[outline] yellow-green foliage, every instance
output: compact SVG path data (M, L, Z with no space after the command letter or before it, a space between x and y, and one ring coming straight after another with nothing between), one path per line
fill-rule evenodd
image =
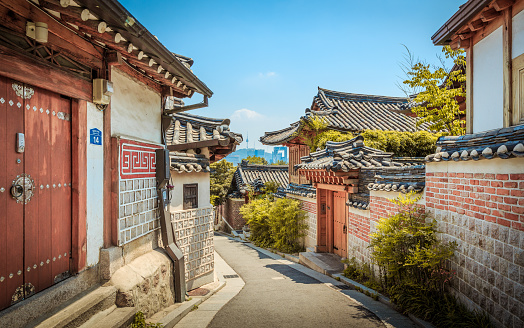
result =
M433 291L443 291L452 274L446 267L446 261L452 257L456 246L454 243L444 243L437 238L436 222L426 223L426 216L416 204L420 197L415 197L415 193L411 192L405 196L401 195L393 201L399 208L398 213L382 219L377 223L377 231L371 234L370 243L371 255L374 261L380 267L383 274L383 283L387 289L392 286L407 283L414 283Z
M328 122L326 118L318 115L312 114L314 115L310 115L306 121L306 123L310 129L314 131L319 131L324 130L328 127Z
M436 140L444 133L430 133L426 131L407 132L372 130L366 130L360 134L364 137L364 142L366 146L388 152L393 152L395 157L423 157L435 152L435 147ZM333 130L326 130L319 133L313 138L307 141L311 151L315 151L319 148L324 149L327 141L333 141L338 142L350 140L355 136L351 134Z
M407 74L410 79L402 82L412 88L420 88L423 90L418 93L414 101L420 105L413 108L413 112L423 119L416 122L419 124L426 122L431 123L430 128L434 131L448 130L453 135L460 135L465 134L464 123L459 117L465 112L460 110L456 97L466 97L466 92L465 85L466 77L463 71L459 70L449 72L443 67L434 68L427 64L420 62L413 65ZM443 46L442 51L447 59L451 58L455 64L465 67L466 61L463 49L453 50L448 46ZM443 88L442 84L444 81L447 83ZM453 87L457 83L460 87Z
M139 311L135 314L133 322L131 325L131 328L161 328L164 326L160 323L146 323L144 314L140 311Z
M299 201L290 199L279 199L273 202L269 196L257 199L253 199L250 203L244 205L240 208L240 212L246 221L250 228L251 234L250 239L257 245L263 247L271 247L280 251L292 253L300 250L299 238L305 235L305 230L308 226L304 223L305 217L305 212L299 208Z
M223 203L226 197L229 190L234 173L236 169L233 164L223 159L210 165L211 169L210 182L210 201L214 206L219 205Z

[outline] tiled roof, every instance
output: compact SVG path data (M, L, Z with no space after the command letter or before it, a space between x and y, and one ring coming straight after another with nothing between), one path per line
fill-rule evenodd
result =
M349 199L346 203L346 205L351 207L363 210L369 210L369 202L367 202L360 200L355 200Z
M297 136L301 129L303 125L300 121L293 123L288 127L281 130L270 132L265 132L264 136L260 137L260 142L267 145L278 145L286 142L292 139Z
M185 113L177 113L172 115L173 117L173 122L166 131L166 141L168 145L181 144L215 139L224 140L232 139L239 145L243 140L241 134L234 133L229 130L230 119L215 119L191 114Z
M375 181L368 184L367 187L369 190L394 191L405 193L412 191L419 192L423 190L425 186L425 165L419 165L415 166L409 166L398 168L384 168L379 172L376 173L375 177Z
M313 100L312 110L307 113L306 116L314 114L324 117L328 122L329 128L346 131L356 132L360 132L367 129L375 130L414 131L428 129L429 124L425 123L418 128L416 126L417 119L399 112L408 102L406 98L400 97L392 97L358 94L340 92L319 88L318 93Z
M202 172L210 172L209 160L203 155L190 154L175 152L170 152L170 156L171 168L175 171L179 173Z
M365 146L363 142L363 137L360 135L350 140L342 142L335 142L327 141L325 149L310 154L301 158L302 163L295 166L297 169L322 169L334 171L340 171L347 172L356 169L372 169L384 167L398 167L418 165L417 160L413 163L406 161L402 162L398 161L393 161L393 153L389 153Z
M429 123L423 123L417 129L416 124L418 118L410 117L404 113L409 106L408 99L401 97L393 97L370 95L347 93L328 90L319 87L317 95L313 99L311 109L306 109L306 115L298 122L292 123L290 127L277 131L271 132L267 132L260 138L260 142L264 144L271 145L281 144L294 138L304 125L303 121L308 119L314 115L317 115L324 118L328 124L328 129L357 133L367 130L373 130L414 131L429 129Z
M302 185L290 183L288 186L278 188L278 192L285 195L286 193L310 198L316 198L316 188L310 185Z
M427 162L450 161L448 160L461 161L498 158L506 159L513 157L524 157L524 123L516 126L492 130L480 133L458 136L443 136L438 139L436 153L429 155L425 158Z
M256 188L261 188L261 183L264 184L270 181L274 181L281 186L287 186L289 178L288 173L288 165L264 165L248 164L247 161L243 161L238 166L234 176L234 180L237 190L246 190L247 186L250 185Z

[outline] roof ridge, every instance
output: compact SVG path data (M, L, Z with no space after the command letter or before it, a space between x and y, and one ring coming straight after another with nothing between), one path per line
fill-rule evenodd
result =
M326 89L319 87L318 86L319 91L322 91L326 97L329 97L330 93L336 96L340 95L341 96L353 98L358 99L364 98L380 100L396 102L408 102L408 100L404 97L385 96L381 95L360 94L337 91Z

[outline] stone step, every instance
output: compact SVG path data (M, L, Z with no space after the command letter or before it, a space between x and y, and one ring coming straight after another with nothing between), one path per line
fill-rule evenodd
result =
M35 323L31 325L32 327L43 328L69 328L78 327L89 320L93 316L99 312L103 311L115 305L117 289L111 285L106 287L99 287L87 293L84 293L74 298L73 302L66 305L64 305L53 311L45 317L37 319Z
M123 307L121 308L117 308L108 314L104 316L98 318L97 317L95 321L91 322L89 326L83 325L80 327L83 328L93 327L100 328L126 328L130 326L134 319L134 316L136 312L136 307Z

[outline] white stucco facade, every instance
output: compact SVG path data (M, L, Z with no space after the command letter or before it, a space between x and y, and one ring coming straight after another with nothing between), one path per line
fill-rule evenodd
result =
M513 17L512 28L512 59L513 59L524 53L524 11L522 11Z
M86 184L87 194L87 266L95 266L99 261L99 256L100 248L103 247L103 228L104 224L103 211L103 173L104 153L102 145L92 144L89 136L91 129L97 129L103 132L103 112L97 109L95 105L87 102L87 130L88 134L87 143L87 180Z
M157 143L161 143L161 95L144 84L113 67L111 73L111 77L114 87L114 93L111 98L111 128L112 136L131 136L136 139Z
M500 27L484 39L475 44L473 50L473 133L499 128L503 128L503 59L502 36L502 27Z
M171 212L183 210L183 184L191 184L198 183L198 208L202 208L210 206L210 174L201 172L183 173L179 173L175 171L171 171L171 183L174 187L171 192L171 199L170 208Z

